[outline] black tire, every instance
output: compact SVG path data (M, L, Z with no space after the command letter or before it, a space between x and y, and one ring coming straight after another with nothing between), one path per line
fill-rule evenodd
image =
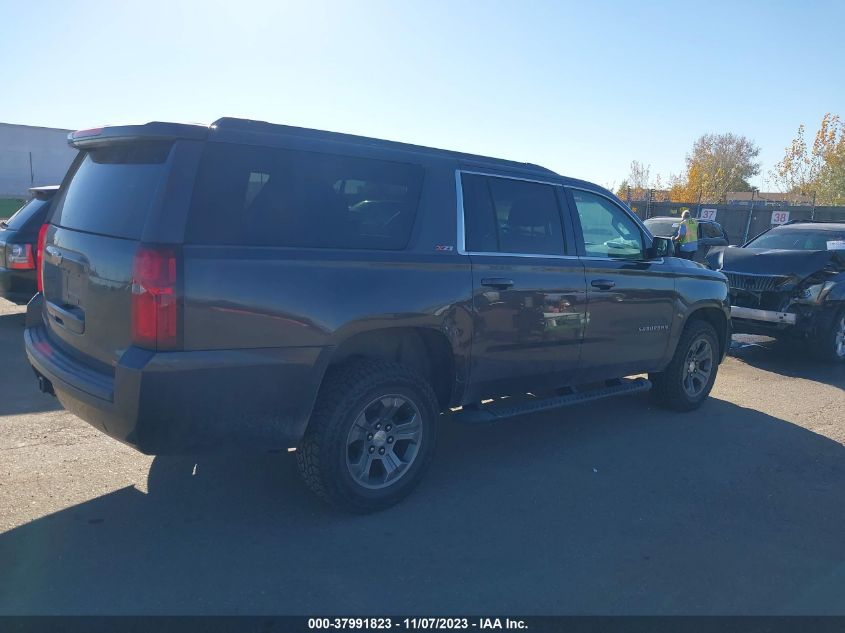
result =
M690 411L698 408L707 397L712 389L717 374L719 361L719 346L716 332L712 325L703 320L693 320L688 323L681 335L672 360L663 372L649 374L649 378L653 384L651 395L652 401L663 407L678 411ZM709 375L702 389L694 394L690 394L685 388L684 383L687 373L688 357L693 347L699 345L702 340L711 347L712 360Z
M845 306L834 313L831 321L816 340L814 346L815 355L821 360L832 363L845 363L845 351L841 347L841 340L838 338L843 335L843 328L845 328Z
M306 432L296 452L298 469L307 486L320 497L332 505L347 511L362 513L377 511L394 505L410 493L420 481L433 456L436 443L438 412L437 400L428 382L412 370L404 366L379 360L363 359L328 369ZM385 487L371 489L356 479L348 462L352 444L348 443L356 420L360 423L372 406L380 406L380 398L388 400L396 396L405 401L406 411L416 411L419 416L420 440L414 443L414 454L395 481L381 484ZM367 441L364 451L375 447ZM386 480L386 461L381 461ZM378 451L390 448L386 443ZM376 454L373 459L383 460Z

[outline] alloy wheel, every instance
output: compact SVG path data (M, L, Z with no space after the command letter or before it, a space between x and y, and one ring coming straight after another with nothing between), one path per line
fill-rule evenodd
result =
M348 434L346 444L346 463L349 473L358 485L371 489L380 489L392 485L408 471L418 454L423 430L421 415L416 405L408 398L395 394L388 394L374 399L360 410Z

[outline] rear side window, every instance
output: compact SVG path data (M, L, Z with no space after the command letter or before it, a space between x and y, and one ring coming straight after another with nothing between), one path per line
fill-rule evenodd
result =
M68 186L57 200L51 223L70 229L130 239L140 239L146 218L159 190L163 186L166 169L165 162L172 146L172 142L140 142L138 143L110 145L88 150L77 167Z
M48 200L33 199L22 207L5 222L5 228L12 230L19 231L25 228L28 223L39 224L43 223L49 204Z
M465 232L465 247L470 252L495 252L519 254L560 255L564 254L564 243L560 212L555 186L513 179L462 173Z
M423 175L422 166L369 159L264 147L210 143L205 150L195 187L186 239L188 243L356 249L401 250L407 245L417 210Z

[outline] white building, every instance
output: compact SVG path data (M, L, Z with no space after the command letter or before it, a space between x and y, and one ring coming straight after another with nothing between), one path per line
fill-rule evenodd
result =
M0 123L0 198L26 198L28 189L33 186L53 185L61 182L76 153L67 143L67 136L70 130L23 125Z

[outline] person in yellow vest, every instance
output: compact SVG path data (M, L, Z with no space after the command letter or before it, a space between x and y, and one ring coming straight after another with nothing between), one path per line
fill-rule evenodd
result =
M697 220L691 217L689 211L685 210L682 214L680 223L677 234L672 238L678 247L679 255L684 258L689 260L693 260L696 254L698 247L698 224Z

